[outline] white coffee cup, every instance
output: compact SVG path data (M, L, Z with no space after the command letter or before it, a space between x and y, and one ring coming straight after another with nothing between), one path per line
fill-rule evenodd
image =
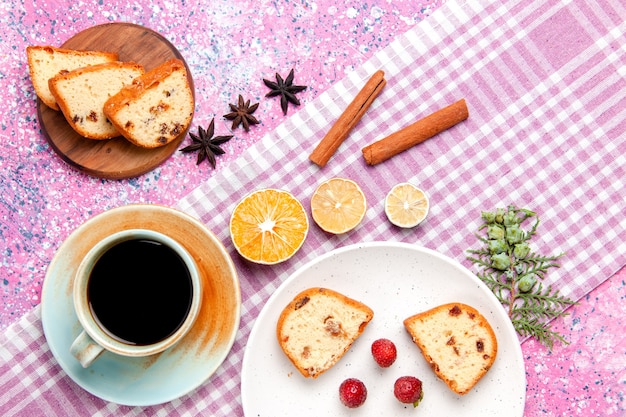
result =
M124 356L140 357L152 355L170 348L182 339L193 325L200 310L202 297L202 284L198 268L193 258L184 247L173 239L159 232L143 229L129 229L112 234L97 243L87 254L81 262L74 278L73 295L74 307L82 330L69 349L83 367L87 367L105 351ZM117 322L121 325L138 322L137 329L158 327L167 320L154 321L147 312L151 311L157 315L168 314L168 310L156 307L163 304L164 297L170 297L181 304L176 311L176 326L159 330L168 333L162 338L146 343L135 343L132 337L118 335L104 324ZM150 260L133 259L138 265L132 264L126 269L111 260L118 254L132 258L140 253L152 253L157 252ZM190 288L191 294L182 291L180 297L173 296L179 292L164 288L153 294L150 290L158 291L155 283L162 283L169 276L175 288ZM175 261L178 274L166 275L164 271L169 271L168 265L161 265L171 259ZM101 300L101 288L110 284L110 299ZM113 313L106 317L122 317L118 321L98 316L98 304L101 312ZM142 308L150 304L150 296L154 299L154 308ZM128 248L133 248L137 253L128 253ZM104 265L112 268L104 273ZM144 290L148 297L138 294ZM128 288L138 289L136 294ZM145 271L151 271L150 277ZM159 279L151 280L158 275Z

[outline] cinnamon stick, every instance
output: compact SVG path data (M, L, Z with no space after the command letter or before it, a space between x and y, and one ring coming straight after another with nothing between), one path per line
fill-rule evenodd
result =
M330 129L311 154L309 158L311 161L321 167L325 166L329 160L359 121L386 84L383 71L378 69L370 78L352 101L347 107Z
M462 99L454 103L380 140L369 145L362 149L363 157L368 165L376 165L430 138L467 119L469 115L465 100Z

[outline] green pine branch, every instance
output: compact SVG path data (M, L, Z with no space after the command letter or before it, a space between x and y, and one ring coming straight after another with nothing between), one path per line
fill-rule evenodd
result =
M516 331L522 336L532 337L551 350L556 340L564 344L568 344L564 337L557 332L550 329L545 322L541 322L535 318L525 318L521 319L511 319L511 320Z
M564 314L567 308L575 302L562 296L550 286L544 287L541 282L550 270L559 267L558 261L564 254L546 256L533 252L530 247L530 240L535 236L540 222L535 212L525 209L519 209L511 205L507 209L498 209L494 212L482 212L483 223L476 234L477 239L484 245L480 249L468 249L468 258L478 269L477 275L494 294L499 301L507 310L513 325L519 335L532 337L551 349L556 341L568 343L562 336L548 327L548 321ZM522 224L531 218L535 219L527 230L523 229Z

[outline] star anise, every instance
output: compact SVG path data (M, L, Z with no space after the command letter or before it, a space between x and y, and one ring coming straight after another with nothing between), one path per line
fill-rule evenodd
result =
M259 103L250 106L250 100L244 101L243 97L239 94L238 101L238 105L233 104L229 104L230 108L232 112L225 115L223 117L229 120L233 121L231 129L234 129L242 124L245 131L249 131L250 124L260 124L259 120L255 118L252 114L257 110Z
M295 105L300 105L300 101L295 95L295 94L304 90L308 87L307 86L293 85L294 69L292 69L285 80L276 72L276 78L277 82L273 82L266 79L263 79L264 84L272 90L264 97L272 97L281 95L281 107L284 114L287 115L288 101Z
M198 135L194 134L190 132L189 135L192 139L193 143L180 150L183 153L199 151L196 165L200 164L205 159L207 159L213 168L216 169L216 155L221 155L226 152L219 146L232 138L232 135L226 136L221 136L213 137L214 133L214 119L212 119L207 130L204 130L200 125L198 128Z

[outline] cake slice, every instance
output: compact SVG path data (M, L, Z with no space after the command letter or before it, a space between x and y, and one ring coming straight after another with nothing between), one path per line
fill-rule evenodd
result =
M118 60L118 54L116 53L101 51L83 51L60 48L56 48L51 46L28 46L26 50L30 76L35 92L42 102L52 109L60 110L49 88L48 80L61 73L64 73L79 68Z
M315 287L303 291L294 298L283 310L277 322L277 338L281 348L300 373L305 377L316 378L329 369L342 358L372 319L374 314L372 310L364 304L332 290Z
M461 303L451 303L436 307L430 310L409 317L404 320L404 326L414 341L420 348L424 357L434 371L448 386L451 390L460 395L467 394L491 367L495 360L497 352L497 342L495 334L490 324L475 308Z
M117 94L109 99L105 104L104 111L108 118L122 135L135 145L145 148L154 148L166 145L174 140L186 131L190 124L194 113L194 99L184 63L177 59L170 59L137 79L130 85L125 87Z
M65 73L57 75L49 80L49 88L63 114L68 122L77 133L87 138L101 140L120 136L119 132L107 119L103 110L105 102L112 96L117 93L126 85L132 83L134 79L142 75L145 71L141 65L130 62L119 62L107 63L84 67Z

